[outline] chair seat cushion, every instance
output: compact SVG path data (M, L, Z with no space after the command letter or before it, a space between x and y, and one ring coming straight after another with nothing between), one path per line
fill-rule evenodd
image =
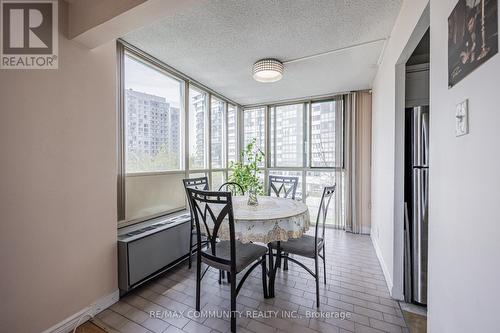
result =
M304 235L302 237L294 239L289 239L288 241L284 241L280 242L280 248L282 252L290 253L306 257L313 258L316 256L314 244L315 238L314 236ZM324 243L322 238L318 238L318 251L323 247ZM277 249L277 242L272 242L270 246L274 249Z
M251 243L242 243L236 240L235 244L236 260L236 271L239 272L243 270L261 257L266 254L268 248ZM229 261L230 261L230 241L221 241L216 244L216 257ZM202 256L202 261L215 268L230 271L230 264L223 264ZM202 250L205 253L212 254L212 250L210 248Z

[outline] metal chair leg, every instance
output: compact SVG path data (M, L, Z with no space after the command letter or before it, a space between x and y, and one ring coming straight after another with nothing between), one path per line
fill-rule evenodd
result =
M192 265L192 257L193 239L192 228L190 231L189 254L188 261L188 269L191 269Z
M323 243L323 259L322 257L323 261L324 275L324 283L326 286L326 261L325 250L325 246Z
M230 295L231 301L231 332L235 333L236 331L236 280L236 273L232 271L230 275L231 279Z
M288 271L288 257L289 253L284 253L283 258L284 258L283 263L284 261L283 265L283 269L284 271Z
M319 301L319 284L318 259L318 254L316 254L315 261L315 271L316 289L316 304L319 309L320 304Z
M266 256L267 255L263 255L262 257L261 268L262 274L262 278L263 290L264 298L268 298L267 278Z
M201 255L198 251L197 257L196 278L196 311L200 311L200 300L201 280Z

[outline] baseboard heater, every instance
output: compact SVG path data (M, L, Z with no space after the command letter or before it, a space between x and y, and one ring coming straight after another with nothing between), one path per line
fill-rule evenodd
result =
M120 295L124 294L162 273L179 263L188 257L189 250L190 220L190 214L186 212L182 212L171 216L158 218L135 225L119 229L118 238L118 275Z

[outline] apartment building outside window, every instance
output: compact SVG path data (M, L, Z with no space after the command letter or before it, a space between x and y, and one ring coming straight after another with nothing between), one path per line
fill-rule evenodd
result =
M296 200L302 200L308 205L312 221L315 221L323 189L327 185L338 184L337 193L338 200L334 201L327 217L327 223L338 228L344 228L343 213L343 183L344 172L343 165L343 119L344 105L342 96L335 96L330 99L315 101L305 101L283 105L271 105L244 109L243 122L244 140L245 144L255 138L260 149L267 152L266 165L261 165L264 182L269 175L296 176L299 180L296 196Z
M188 78L177 73L167 66L130 47L122 45L119 51L122 57L121 106L121 145L119 181L119 225L124 226L181 210L186 209L186 198L182 183L182 178L206 176L210 179L212 189L217 189L227 178L229 160L236 161L239 152L238 119L238 106L224 98L193 82Z

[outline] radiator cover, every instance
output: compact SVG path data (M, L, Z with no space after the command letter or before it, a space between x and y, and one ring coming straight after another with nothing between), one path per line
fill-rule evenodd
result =
M131 227L127 227L119 231L118 240L118 273L120 294L122 295L152 278L174 266L188 256L189 252L189 238L191 226L189 213L184 212L175 216L159 218Z

